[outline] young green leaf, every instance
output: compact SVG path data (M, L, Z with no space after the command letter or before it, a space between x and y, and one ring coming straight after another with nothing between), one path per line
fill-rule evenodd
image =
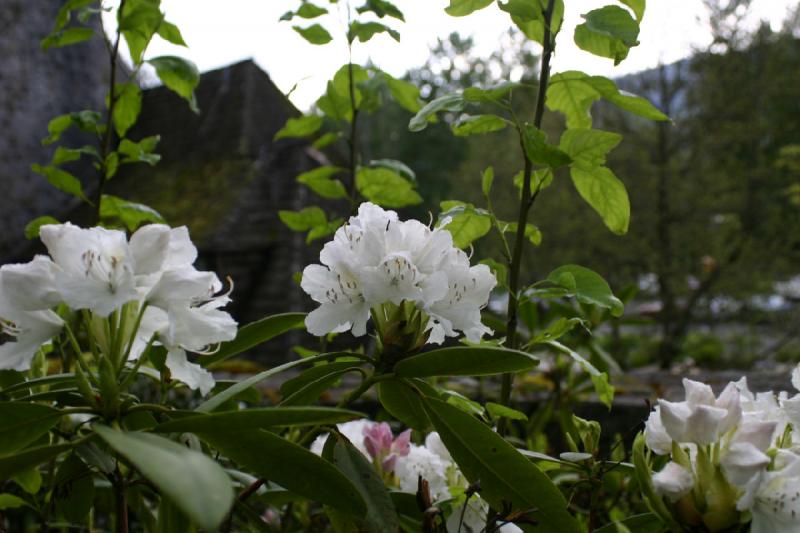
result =
M485 169L482 174L482 180L481 185L484 196L488 197L490 194L492 186L494 179L494 169L490 166Z
M351 43L357 39L361 42L366 42L372 39L373 36L379 33L386 33L399 43L400 39L400 34L396 31L385 25L374 21L366 22L352 21L349 27L348 34L348 39Z
M524 131L523 144L527 157L535 164L543 166L547 166L553 169L570 164L572 160L569 155L558 148L548 143L545 133L531 124L526 124Z
M22 507L32 507L27 501L19 497L8 493L0 494L0 510L12 509Z
M500 9L509 13L513 22L527 38L540 44L544 43L545 16L544 12L548 4L548 0L509 0L505 3L499 3ZM564 0L555 0L553 7L553 13L550 18L551 37L553 40L560 30L564 14Z
M49 35L41 41L41 48L46 51L50 48L67 46L90 40L94 34L94 30L89 27L72 27L60 30Z
M583 15L586 22L577 26L575 30L574 39L578 47L595 55L613 59L615 66L626 58L631 47L638 45L639 24L633 19L628 11L620 7L612 5L608 5L599 9L593 10Z
M445 227L452 235L454 245L459 248L468 248L472 242L484 236L490 231L492 223L491 215L484 210L475 208L472 204L452 201L445 201L440 204L442 211L440 215L440 219L451 218L451 220Z
M323 121L322 117L315 115L306 115L296 118L289 118L286 123L274 136L273 140L278 140L284 138L301 138L310 136L317 132L322 127Z
M116 100L114 104L113 115L113 120L116 131L119 137L124 137L129 128L134 125L137 120L141 110L142 96L140 88L136 84L128 82L129 83L117 84L115 88L115 96Z
M178 27L175 25L165 20L162 20L158 27L157 34L163 39L173 44L186 47L187 46Z
M427 104L410 120L408 128L411 132L423 131L427 126L428 122L434 118L437 112L446 111L459 111L463 110L464 100L461 94L449 94L437 98Z
M627 233L630 217L630 206L627 191L623 183L606 167L584 168L580 166L573 166L570 170L571 177L574 185L581 196L601 217L608 228L613 232L620 235Z
M397 79L385 73L382 73L393 99L402 107L412 113L417 113L422 107L419 97L419 89L415 84L402 80Z
M164 17L159 8L159 2L137 1L135 2L127 2L119 16L119 28L127 44L134 65L138 65L142 62L144 51L163 21Z
M81 182L72 174L61 169L51 166L42 166L38 164L34 164L30 166L33 171L45 177L50 184L61 191L86 201L88 201L83 192Z
M293 26L293 29L307 41L312 44L317 45L322 45L326 44L332 40L332 38L329 32L319 24L314 24L306 28L298 26Z
M517 82L503 82L494 86L484 89L476 87L470 87L465 89L462 94L463 100L468 102L485 103L489 103L498 102L517 88L523 85Z
M443 442L467 479L472 483L480 483L482 497L495 508L511 507L510 511L529 512L537 522L536 531L552 533L578 533L583 530L567 509L567 503L560 491L550 479L535 465L489 427L472 416L440 400L425 398L425 406L432 421Z
M506 128L507 122L502 118L495 115L477 115L473 116L467 116L454 123L451 128L454 135L459 136L467 136L477 134L482 134L499 131Z
M205 455L160 436L148 433L134 432L122 432L98 424L92 428L114 451L128 460L193 522L203 529L216 530L227 515L233 503L234 495L231 481L221 466Z
M359 491L348 478L333 465L302 447L267 431L260 430L247 432L227 433L198 433L199 437L233 461L254 474L274 482L299 495L360 517L366 515L366 504Z
M160 136L156 135L147 137L137 142L132 141L128 139L122 139L117 150L123 157L122 164L140 162L154 165L160 160L161 156L153 152L160 140Z
M393 208L398 208L421 203L422 199L414 189L413 184L395 172L386 168L369 168L361 167L356 174L356 187L359 193L368 200L382 206Z
M547 341L544 343L559 351L568 355L589 375L593 383L595 391L600 401L610 410L612 406L615 390L613 386L609 384L608 374L600 371L586 359L575 351L557 341Z
M112 220L118 221L120 224L130 231L135 231L138 227L147 222L164 223L164 218L155 210L143 204L128 201L118 197L110 195L103 195L101 202L100 214L101 218L107 221Z
M341 167L323 166L301 174L296 179L296 181L305 185L319 195L325 198L334 199L347 198L347 190L340 180L330 178L333 176L344 171Z
M221 344L216 353L200 356L199 361L204 367L230 358L291 330L304 328L305 313L292 312L269 316L239 328L235 339Z
M301 18L310 19L316 18L323 15L328 13L327 9L317 6L308 2L304 2L297 10L294 15Z
M575 296L582 303L596 305L610 310L614 316L620 317L624 310L623 302L616 298L607 282L597 273L587 268L577 265L564 265L548 273L547 280L567 289L569 295Z
M30 240L38 238L40 229L43 225L52 224L59 224L60 222L52 216L41 216L33 220L26 225L24 231L25 237Z
M450 5L445 10L450 16L459 17L468 15L476 11L484 8L491 4L494 0L450 0Z
M157 75L165 85L174 92L189 102L190 108L198 114L199 110L194 95L194 90L199 82L199 73L195 64L188 60L175 56L161 56L147 60L148 62L155 67Z
M394 4L386 0L366 0L365 4L357 9L358 13L362 14L369 11L375 14L378 18L382 18L386 16L392 17L402 21L405 21L403 14Z
M620 143L622 136L616 133L593 129L573 128L565 131L560 139L559 148L570 156L575 164L591 167L604 165L606 161L606 155Z
M369 167L376 168L376 167L388 169L408 180L412 182L416 182L416 175L414 171L404 163L401 161L393 159L379 159L369 161Z
M279 217L282 222L293 231L307 231L321 224L325 224L327 221L325 213L321 208L315 206L311 206L298 211L289 211L283 210L279 211Z
M485 406L486 411L495 418L506 418L514 420L527 421L528 419L527 415L515 409L499 404L491 402L487 402Z
M525 352L497 347L467 346L460 346L436 349L409 357L398 362L394 368L396 375L403 377L464 376L471 376L490 375L528 370L538 365L539 361L537 357Z
M629 7L634 13L636 17L637 22L641 23L646 7L646 0L618 0L623 4Z

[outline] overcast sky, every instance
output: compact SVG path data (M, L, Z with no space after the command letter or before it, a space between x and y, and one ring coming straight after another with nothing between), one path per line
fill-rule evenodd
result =
M291 98L299 108L306 110L322 92L328 79L347 59L344 25L337 14L309 21L296 19L290 23L277 21L282 14L300 5L300 0L162 0L162 8L168 20L178 25L189 48L175 47L157 38L150 46L147 57L168 54L180 55L194 61L202 72L252 57L271 77L281 90L287 92L297 84ZM700 0L650 0L643 20L639 46L632 49L628 58L615 68L612 61L594 57L578 49L572 42L573 28L581 21L580 14L610 2L591 0L568 0L564 26L559 35L553 65L555 71L578 69L594 74L613 76L641 70L687 56L693 48L708 46L710 38ZM369 59L391 74L399 76L409 69L423 64L436 37L444 37L454 31L474 36L478 53L486 57L497 47L499 36L509 29L509 16L493 5L468 17L454 18L443 12L449 0L394 0L395 4L405 13L406 23L391 19L383 19L402 33L400 44L382 34L366 44L355 43L354 60L362 64ZM768 20L777 31L790 5L796 5L797 0L754 0L749 19L754 26L760 20ZM335 41L323 46L310 45L292 30L292 24L308 25L321 21L335 36ZM317 5L330 6L326 0L316 0ZM362 0L355 0L353 5L362 5Z

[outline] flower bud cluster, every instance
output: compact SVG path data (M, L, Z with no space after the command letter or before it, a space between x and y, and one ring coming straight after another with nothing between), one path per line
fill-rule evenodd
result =
M237 323L222 309L230 300L227 294L219 294L223 285L213 272L198 271L193 265L197 257L197 250L191 241L186 227L173 228L158 224L144 226L127 239L125 232L98 227L84 229L68 223L41 226L40 235L50 256L38 255L30 263L5 265L0 270L0 322L7 341L0 346L0 369L27 370L38 350L63 330L64 322L55 311L61 303L71 310L88 312L88 327L110 320L120 331L111 331L119 341L116 345L106 338L102 327L96 328L94 339L105 356L120 364L137 359L150 344L163 345L167 350L166 365L174 378L207 395L215 383L211 374L201 367L188 361L186 351L203 352L217 344L235 338Z
M395 211L388 211L370 203L363 203L355 216L337 230L332 241L326 243L320 255L321 264L311 264L304 269L301 286L320 306L307 316L306 325L309 332L317 336L351 330L355 336L364 336L372 308L388 303L398 306L403 302L412 302L429 317L424 327L428 334L428 342L441 343L446 336L457 336L460 330L469 340L476 341L491 330L481 323L480 311L487 304L490 292L496 284L495 277L486 265L471 266L467 254L453 246L451 233L440 227L433 230L416 220L400 221Z
M660 400L646 422L645 441L649 449L657 455L669 457L669 461L651 477L655 493L665 498L675 519L684 525L704 528L709 531L720 531L752 519L751 532L800 532L800 451L798 433L800 426L800 394L790 397L785 391L778 394L772 392L752 393L745 378L727 385L718 397L707 384L684 379L685 400L680 402ZM793 384L800 389L800 367L793 374Z
M420 478L427 482L428 491L432 504L442 508L447 518L447 531L459 531L459 523L463 510L463 520L460 531L475 533L485 530L488 505L476 494L467 498L465 493L470 486L436 432L428 433L423 446L410 442L411 430L406 430L394 438L388 424L363 419L339 424L337 428L363 455L374 463L389 487L403 492L418 493ZM311 451L321 456L328 434L319 436L311 445ZM512 524L504 524L496 530L505 533L514 533L522 530ZM392 461L386 461L390 456Z

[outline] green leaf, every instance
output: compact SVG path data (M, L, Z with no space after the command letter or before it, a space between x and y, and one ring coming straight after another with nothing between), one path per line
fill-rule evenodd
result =
M604 165L606 161L606 155L617 146L623 137L616 133L593 129L573 128L565 131L560 140L559 148L570 156L574 163L579 163L584 166L592 167Z
M507 267L506 265L495 260L490 258L488 258L480 261L479 263L487 265L495 276L497 280L499 286L506 287L507 285Z
M513 22L522 32L528 38L540 44L544 43L545 18L544 12L548 4L547 0L510 0L504 4L499 2L500 9L509 13ZM564 14L564 0L556 0L553 5L553 14L551 18L551 38L553 39L560 30Z
M341 167L323 166L301 174L296 179L297 182L304 184L320 196L331 199L347 198L347 190L341 181L337 179L331 179L331 177L344 171Z
M402 21L405 21L403 14L394 4L385 0L366 0L365 4L357 9L357 12L361 14L371 10L377 17L382 18L386 16L392 17Z
M33 467L16 474L11 479L23 489L26 493L33 495L37 494L42 485L42 477L38 467Z
M363 362L357 359L349 361L327 362L319 364L304 371L299 375L284 382L280 387L280 392L284 399L281 405L300 405L300 396L308 401L301 402L306 404L311 403L317 399L322 392L338 381L343 373L361 367Z
M71 443L64 443L64 444L40 446L26 449L13 455L0 457L0 479L8 479L33 467L38 466L72 447Z
M610 287L603 277L590 269L577 265L564 265L548 273L547 280L566 288L569 295L575 296L581 303L596 305L610 310L614 316L620 317L625 309L622 302L615 297Z
M608 228L613 232L620 235L627 233L630 217L630 206L627 191L624 185L613 173L609 168L601 166L585 168L579 165L571 166L570 173L574 185L581 196L601 217Z
M38 164L34 164L30 166L33 171L45 177L50 184L61 191L86 201L88 201L83 192L81 183L78 178L68 172L56 167L50 166L42 166Z
M59 30L65 27L70 22L72 13L74 11L89 6L95 2L95 0L69 0L63 4L56 16L55 25L54 29Z
M254 474L269 480L299 495L357 516L364 516L366 512L366 505L358 490L336 467L304 448L266 431L254 431L223 434L199 433L199 437L233 461Z
M295 13L296 16L307 19L313 19L328 13L327 9L323 8L307 2L304 2L297 10Z
M467 136L477 134L482 134L499 131L506 128L507 122L502 118L495 115L476 115L465 117L453 124L451 128L454 135L459 136Z
M44 225L51 224L59 224L60 222L52 216L41 216L33 220L26 225L24 231L25 237L30 240L35 239L39 237L40 228Z
M386 168L370 168L360 167L356 174L356 187L359 193L368 200L385 207L396 208L419 204L423 200L414 189L413 184L395 172Z
M538 365L539 361L535 356L525 352L497 347L463 346L436 349L406 358L397 363L394 368L396 375L402 377L463 376L473 376L490 375L528 370Z
M506 418L514 420L527 421L528 417L524 413L509 407L499 404L491 402L487 402L485 406L487 412L495 418Z
M134 432L122 432L100 425L94 425L93 430L117 453L126 458L191 520L203 529L216 530L225 518L233 503L234 497L231 481L223 469L215 462L203 454L162 437L148 433Z
M484 196L489 197L494 179L494 169L490 166L483 171L482 176L482 180L481 185Z
M455 246L462 249L469 247L471 243L487 234L490 231L492 223L490 214L484 210L475 208L472 204L466 204L461 202L451 201L440 202L440 206L443 212L440 215L440 220L449 217L452 219L444 228L450 232L453 238L453 242Z
M558 148L549 144L545 133L531 124L525 124L523 143L526 155L534 164L549 167L553 169L570 164L572 160L570 156Z
M119 28L127 44L134 65L141 64L144 52L150 41L159 28L164 18L160 11L158 2L142 1L126 2L123 11L118 14Z
M436 98L427 104L410 120L408 129L413 132L423 131L427 126L428 122L434 118L436 113L443 111L459 111L463 110L464 100L461 94L449 94Z
M111 151L106 157L105 162L105 176L107 180L112 178L116 173L119 166L119 153Z
M570 331L576 326L586 324L583 319L575 317L570 318L564 317L560 317L551 323L543 330L537 332L531 340L531 344L542 343L552 340L556 340Z
M279 218L285 225L294 231L307 231L321 224L325 224L327 221L325 213L320 207L312 206L303 209L299 211L279 211Z
M132 141L128 139L123 139L119 145L117 151L124 156L122 164L140 162L154 165L160 160L161 156L153 152L160 140L160 136L156 135L144 138L137 142Z
M583 530L567 510L567 503L560 491L542 471L488 426L457 408L439 400L426 398L425 405L429 415L443 442L470 483L481 483L481 497L497 510L509 505L512 511L530 511L537 522L536 531L558 533L578 533Z
M491 4L494 0L450 0L450 5L445 10L450 16L459 17L468 15L476 11L484 8Z
M155 68L158 76L164 84L168 88L189 102L190 107L195 113L199 112L194 95L194 90L199 82L199 73L195 64L188 60L175 56L161 56L147 60Z
M56 47L61 47L75 44L86 41L92 38L94 34L93 28L87 27L72 27L60 30L49 35L41 41L41 49L46 50Z
M98 112L85 110L78 112L70 113L53 118L48 125L48 137L42 140L42 145L48 145L60 139L61 135L71 126L74 125L80 129L92 133L99 133L103 127L100 124L101 120L101 116Z
M322 117L315 115L306 115L296 118L289 118L284 126L274 135L274 140L278 140L284 138L301 138L310 136L317 132L321 127L323 123Z
M291 330L304 328L305 313L293 312L269 316L246 325L238 329L236 339L222 343L216 353L202 356L199 359L200 364L204 366L230 358Z
M641 22L646 8L646 0L618 0L623 4L629 7L634 13L636 17L637 22Z
M326 237L333 234L341 226L344 221L341 217L316 226L309 231L306 237L306 242L307 244L317 239Z
M124 137L129 128L135 124L141 111L142 94L140 89L135 83L117 84L115 90L116 99L113 112L113 120L118 137Z
M332 40L332 38L328 31L319 24L314 24L306 28L303 28L299 26L293 26L293 29L307 41L312 44L317 45L322 45L326 44Z
M312 143L312 147L316 149L321 150L328 146L340 138L339 134L333 132L329 132L324 134L317 139Z
M465 89L462 94L463 100L468 102L487 103L491 103L500 102L505 96L509 94L515 89L523 85L517 82L504 82L494 86L484 89L476 87L470 87Z
M602 98L622 109L651 120L662 121L670 119L645 99L619 90L611 79L600 76L590 76L580 71L566 71L552 76L548 85L546 104L549 110L561 112L566 116L568 128L587 128L591 127L592 120L589 112L592 105L596 100Z
M404 80L397 79L384 72L382 73L393 99L403 108L412 113L417 113L422 107L419 97L419 88L414 84Z
M372 21L363 23L358 21L354 21L350 23L348 34L348 41L351 43L357 39L361 42L367 42L375 35L379 33L388 33L395 41L400 42L400 34L395 30L383 24Z
M94 496L94 489L93 472L73 453L63 462L59 466L56 472L52 497L56 507L57 513L72 522L81 522L89 514Z
M100 212L101 218L105 220L118 220L128 231L134 231L143 224L150 222L164 224L165 220L157 211L143 204L128 201L118 197L110 195L103 195Z
M402 161L391 159L379 159L369 161L369 167L373 168L378 167L388 169L408 180L412 182L416 182L416 175L414 171L404 163Z
M41 404L16 402L0 402L0 438L0 456L8 455L27 446L37 440L40 436L44 435L54 426L61 416L61 411Z
M424 433L430 430L431 423L418 392L402 380L387 380L379 383L377 387L379 401L387 412L407 426ZM419 380L412 380L416 385L430 386Z
M627 10L613 5L608 5L582 15L586 22L577 26L575 30L574 40L578 47L595 55L613 59L615 66L626 58L631 47L638 45L639 26Z
M664 525L657 515L650 513L641 513L606 525L593 531L593 533L629 533L633 532L640 533L662 533L666 530Z
M163 39L173 44L184 47L188 46L184 40L178 27L172 23L165 20L162 20L158 27L157 34Z
M557 341L553 340L544 343L568 355L583 368L583 369L590 377L593 383L595 391L600 401L610 410L612 406L615 388L608 382L608 374L600 371L586 359L570 348Z
M279 427L292 427L335 424L360 418L364 416L358 412L341 409L324 407L266 407L191 416L184 417L162 423L155 428L154 432L180 433L184 432L201 433L232 432Z
M17 508L25 506L26 507L31 507L29 503L23 499L17 496L6 493L0 495L0 510L3 510Z
M335 465L354 485L366 505L366 513L358 528L359 531L382 532L395 532L400 530L397 514L393 503L385 484L373 465L343 435L335 432L328 435L323 452L323 458Z

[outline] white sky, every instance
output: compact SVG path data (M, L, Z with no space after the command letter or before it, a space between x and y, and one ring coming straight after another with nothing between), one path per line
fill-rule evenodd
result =
M151 43L147 57L170 54L186 57L194 61L202 71L213 69L247 58L253 58L285 93L298 84L290 99L301 109L306 110L324 90L326 82L347 59L344 25L337 16L330 15L309 21L297 18L290 22L277 21L283 13L300 5L300 0L162 0L162 8L168 20L178 25L189 48L176 47L158 39ZM700 0L650 0L643 20L639 46L632 49L627 59L616 68L610 60L595 57L578 49L572 42L573 28L581 21L580 14L612 2L592 0L568 0L564 26L559 35L553 65L555 71L579 69L592 74L614 76L641 70L687 56L693 48L707 46L711 39L704 20L704 10ZM385 35L376 36L368 43L355 43L354 61L362 64L370 59L381 68L396 76L424 63L437 37L444 37L454 31L474 36L478 55L487 56L497 48L499 38L511 25L508 15L493 5L467 17L453 18L443 12L449 0L393 0L405 14L406 24L391 18L383 18L384 22L400 31L402 42L398 43ZM762 19L767 19L775 30L779 28L789 6L796 5L797 0L754 0L749 19L753 25ZM295 24L307 26L320 21L334 34L334 41L323 46L310 45L291 28ZM323 0L316 0L316 4L336 11L337 7ZM350 0L357 6L363 4L362 0Z

